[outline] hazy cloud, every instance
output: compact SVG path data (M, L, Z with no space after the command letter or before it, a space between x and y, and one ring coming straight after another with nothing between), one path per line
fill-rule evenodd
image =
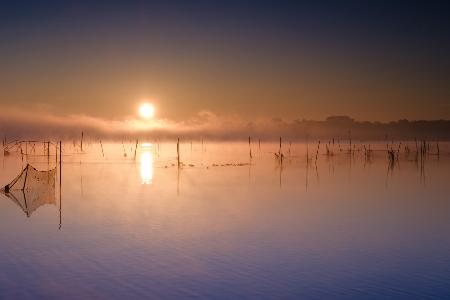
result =
M145 136L159 138L168 138L183 137L196 138L205 137L217 139L228 139L245 138L248 134L253 133L257 130L266 131L274 125L271 120L248 121L238 116L219 116L209 111L202 111L193 117L183 121L176 121L165 119L155 119L147 121L130 117L123 120L110 120L84 115L73 115L61 116L38 109L37 112L10 108L0 110L0 132L9 139L32 138L68 138L79 135L81 131L94 137L113 138L122 138L126 136Z
M280 118L255 119L249 120L237 115L220 116L210 111L202 111L193 117L182 121L177 121L166 119L155 119L146 121L130 117L120 120L109 120L86 115L72 115L62 116L37 108L30 111L10 108L0 110L0 134L9 140L20 139L62 139L78 137L83 130L86 137L108 139L138 138L159 139L174 139L178 137L185 139L196 139L205 138L211 140L243 140L249 136L266 140L270 139L274 140L281 136L287 140L317 139L328 140L333 138L342 139L348 139L350 132L354 139L372 139L379 140L389 138L406 139L423 138L450 139L450 121L441 120L437 121L412 121L402 120L388 123L372 122L361 122L345 116L339 116L331 117L324 121L299 120L287 121Z

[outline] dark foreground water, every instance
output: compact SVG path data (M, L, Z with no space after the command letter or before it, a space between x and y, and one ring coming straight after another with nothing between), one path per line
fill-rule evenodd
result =
M125 159L122 145L104 145L104 158L98 144L85 145L86 154L78 154L73 145L64 145L61 199L59 193L59 176L52 195L44 200L25 195L28 200L26 208L20 194L18 202L0 194L0 299L133 299L137 298L170 299L196 298L207 299L448 299L450 293L450 156L442 148L440 156L429 154L423 166L411 155L401 154L394 166L389 166L385 151L374 152L370 160L366 160L361 152L352 155L335 149L335 156L325 156L325 148L321 148L316 164L315 157L316 145L309 145L310 163L306 162L305 145L292 145L290 156L288 145L284 145L285 159L281 167L272 152L278 151L278 145L253 146L251 161L247 144L207 144L182 144L181 160L186 165L176 168L175 144L145 145L138 149L135 161L132 146L127 144ZM2 187L18 174L23 166L20 153L2 158L0 181ZM40 170L55 167L55 157L38 156L39 148L34 154L24 158Z

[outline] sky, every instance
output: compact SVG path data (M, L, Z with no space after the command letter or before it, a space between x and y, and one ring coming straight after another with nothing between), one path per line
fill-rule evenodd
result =
M16 1L2 2L0 10L0 107L2 111L25 110L34 114L48 114L60 117L76 115L104 120L125 120L135 117L139 104L145 99L155 104L157 118L177 122L189 120L207 112L226 118L238 117L247 120L267 118L322 120L331 115L348 115L358 120L387 121L402 119L450 119L450 3L443 1L182 1Z

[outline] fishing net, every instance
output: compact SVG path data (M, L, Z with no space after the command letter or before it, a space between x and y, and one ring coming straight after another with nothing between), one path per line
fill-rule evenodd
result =
M56 204L55 191L55 186L56 168L46 171L40 171L28 164L18 176L9 184L0 190L3 193L19 206L20 206L27 216L30 216L36 209L45 204Z

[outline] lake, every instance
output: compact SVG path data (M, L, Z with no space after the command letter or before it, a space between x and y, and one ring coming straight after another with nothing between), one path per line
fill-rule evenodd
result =
M401 149L394 161L389 161L385 143L372 143L369 156L361 144L355 144L351 154L347 145L321 144L317 153L317 143L282 143L283 161L276 157L280 151L278 143L260 143L252 141L251 156L248 142L217 142L183 141L180 145L180 168L178 164L176 143L140 142L136 151L134 142L101 144L97 141L87 141L82 152L78 143L64 142L61 176L57 167L54 187L49 187L45 200L25 194L26 201L0 194L0 299L121 299L126 298L181 299L446 299L450 294L450 144L441 142L438 156L434 142L423 159L415 153L415 142L389 144L388 148ZM39 170L49 170L58 165L52 143L48 157L42 145L29 144L24 155L17 150L1 157L0 185L4 186L13 180L28 163Z

